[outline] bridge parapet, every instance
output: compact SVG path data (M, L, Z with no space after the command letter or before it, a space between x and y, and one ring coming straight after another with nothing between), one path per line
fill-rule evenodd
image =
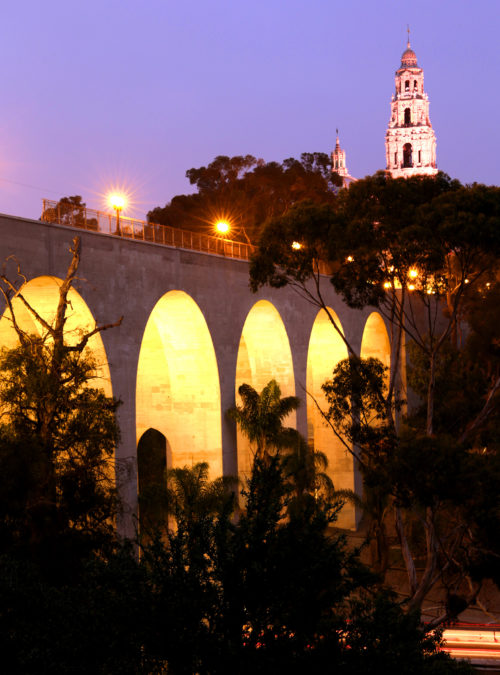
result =
M242 260L249 260L251 255L255 251L255 247L249 244L187 230L126 217L70 204L63 204L52 200L44 199L41 220L45 222L81 228L87 230L139 241L146 241L166 246L180 248Z
M43 209L41 220L45 222L72 227L76 227L91 231L116 236L135 241L146 241L166 246L185 249L212 255L217 255L235 259L248 261L257 248L253 245L197 232L149 222L117 215L71 204L63 204L53 200L43 199ZM320 275L330 275L330 266L323 261L316 261Z

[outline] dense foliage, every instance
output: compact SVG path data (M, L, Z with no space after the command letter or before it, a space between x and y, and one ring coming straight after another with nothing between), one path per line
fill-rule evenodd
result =
M148 213L149 222L210 234L215 234L214 226L219 219L228 222L231 228L228 238L256 244L263 225L269 218L284 215L292 205L308 200L318 203L332 203L335 199L335 185L341 184L336 174L331 173L331 158L326 153L303 153L299 161L293 158L284 160L281 164L277 162L265 162L250 155L233 157L217 156L207 167L193 168L186 172L186 176L197 191L193 194L176 196L164 207L157 207Z
M332 378L323 386L329 404L324 417L351 448L364 478L365 495L350 495L365 511L376 567L390 583L390 546L397 543L407 572L407 610L421 609L430 591L438 585L443 597L442 612L432 620L436 624L453 618L478 597L483 580L493 577L498 582L499 547L492 534L500 526L498 436L500 374L498 358L499 322L494 320L498 311L500 235L500 189L481 185L463 186L444 175L396 180L379 172L340 192L336 205L303 203L266 225L250 270L253 291L266 284L276 287L290 286L328 315L335 329L345 338L324 300L324 285L330 282L351 308L375 307L386 320L392 344L390 373L372 360L362 360L348 343L349 360L332 365ZM404 377L405 346L411 358L407 383ZM408 416L403 415L407 399L411 403ZM299 241L300 250L291 246Z
M114 449L119 437L115 414L118 403L96 386L96 365L86 346L91 335L106 327L97 327L91 332L81 332L75 341L68 342L65 327L69 293L78 268L80 243L76 237L66 279L60 284L58 303L52 323L38 313L12 281L3 274L1 288L7 307L5 321L10 320L18 339L18 345L0 352L0 470L3 478L0 484L0 552L21 556L38 563L49 575L71 574L80 561L111 546L115 539L113 521L117 513L117 500L114 477ZM18 317L19 306L30 316L28 325L37 327L30 333Z

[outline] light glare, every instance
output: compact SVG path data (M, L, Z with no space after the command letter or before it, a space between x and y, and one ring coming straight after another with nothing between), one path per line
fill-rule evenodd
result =
M108 200L109 205L115 210L120 211L124 209L126 205L126 200L123 194L113 193L109 195Z
M216 231L220 234L226 234L230 231L230 226L228 222L224 221L221 220L216 223L215 226Z

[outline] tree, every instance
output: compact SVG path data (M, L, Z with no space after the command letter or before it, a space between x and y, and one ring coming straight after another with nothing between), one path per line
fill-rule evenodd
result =
M471 504L479 496L467 473L473 465L480 489L482 472L487 470L495 493L500 485L491 423L498 411L499 374L491 358L483 370L490 376L475 379L474 403L467 407L466 421L460 430L439 428L441 402L450 394L449 385L436 403L437 374L449 344L458 346L464 323L470 317L468 334L486 306L483 301L494 286L500 243L500 189L477 185L465 187L443 175L395 180L381 173L356 183L340 193L335 210L328 205L301 204L267 225L251 267L251 285L254 290L265 284L277 287L288 285L328 314L335 329L345 339L322 297L326 270L333 286L351 308L376 307L391 326L392 368L388 379L371 364L361 361L348 343L349 359L326 385L331 407L324 413L334 432L344 439L359 463L367 486L379 490L379 503L384 504L384 489L391 508L379 510L396 523L396 533L408 575L408 609L418 609L438 580L447 590L448 597L459 594L475 565L468 554L493 560L498 554L489 537L484 541ZM419 371L420 393L424 395L425 416L422 422L413 416L406 429L398 423L403 383L399 380L403 341L412 341L425 366ZM435 478L438 471L447 471L452 461L456 492ZM477 598L481 579L475 578L471 591L462 598L465 605ZM411 532L420 527L425 546L412 548ZM490 435L488 448L483 452L477 440L489 424ZM436 623L455 616L450 602ZM416 556L425 557L424 571L417 571ZM490 352L497 338L490 333L487 342ZM470 498L460 506L464 485ZM426 481L411 480L425 472ZM299 250L292 248L294 240L303 244ZM365 423L374 417L376 426ZM470 309L472 298L476 309Z
M119 437L115 414L119 402L106 396L100 388L92 386L96 375L96 364L87 348L90 337L121 323L97 325L90 331L82 331L75 341L70 342L65 331L70 292L77 274L80 257L80 239L76 237L70 250L72 255L66 276L59 288L59 298L53 322L49 323L23 295L22 285L26 280L19 270L18 285L2 273L0 291L6 303L6 317L10 320L20 344L12 349L3 349L0 355L0 463L3 480L0 487L0 519L2 551L30 557L51 573L70 572L79 561L94 553L108 549L114 540L114 521L118 504L114 481L114 450ZM24 329L16 315L14 298L40 327L40 334L31 334Z
M291 483L292 495L287 510L296 517L307 509L309 504L312 500L325 499L333 499L334 495L334 486L332 480L325 472L329 463L325 454L310 447L305 438L297 432L290 440L288 447L285 447L281 457L281 462L285 480ZM335 495L338 496L338 491Z
M270 454L281 448L285 447L295 440L294 430L283 426L283 422L290 413L297 409L300 401L296 396L281 397L281 390L276 380L271 380L264 388L260 394L250 385L244 383L239 387L238 392L242 400L242 405L228 410L228 416L238 424L244 434L255 447L255 456L262 460L268 458Z
M214 224L221 219L229 221L231 228L230 238L255 244L265 220L282 215L293 205L307 199L317 203L324 202L333 203L335 199L334 187L338 182L332 173L330 157L324 153L302 153L300 161L292 158L284 160L281 164L276 162L265 162L250 155L232 157L218 156L206 167L188 169L186 175L192 185L196 186L197 192L191 195L177 195L163 208L157 207L148 213L148 221L209 234L214 234Z
M43 215L43 219L49 222L53 222L74 227L81 227L94 230L98 230L98 223L96 218L87 218L86 203L82 201L81 195L75 195L61 198L54 207L46 209Z

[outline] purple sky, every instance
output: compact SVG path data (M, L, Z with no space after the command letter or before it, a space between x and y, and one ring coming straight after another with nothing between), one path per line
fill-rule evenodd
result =
M0 33L2 60L0 102L0 212L38 218L43 197L55 199L68 194L81 194L89 207L103 208L103 193L113 184L123 184L134 191L134 210L128 214L142 218L148 210L190 190L185 171L208 163L218 154L250 154L277 162L305 151L331 151L338 125L350 172L358 178L385 167L384 137L390 110L389 104L409 22L412 46L425 73L425 88L430 98L430 118L437 134L437 166L462 181L500 184L500 0L179 0L13 0L4 3Z

